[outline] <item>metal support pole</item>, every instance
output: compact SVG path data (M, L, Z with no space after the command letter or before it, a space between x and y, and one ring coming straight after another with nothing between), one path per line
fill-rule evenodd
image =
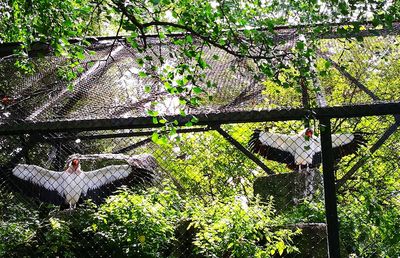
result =
M231 136L219 126L214 126L216 127L212 127L229 142L233 145L240 151L250 159L264 170L268 175L272 175L276 173L273 171L268 167L252 153L249 151L238 142Z
M152 141L152 139L151 138L147 138L145 139L140 141L126 147L119 149L115 151L113 151L113 154L118 154L125 153L129 151L133 150L146 144Z
M324 187L325 199L325 206L327 226L328 236L328 249L330 258L335 258L340 257L339 236L339 227L337 209L337 204L335 184L334 165L334 160L332 146L331 127L331 123L329 118L320 119L321 143L322 156L323 174Z
M400 122L396 122L389 127L378 140L369 150L370 155L363 157L360 159L358 161L341 179L337 181L336 188L339 189L346 184L347 181L351 179L353 175L357 172L357 170L363 166L372 155L374 153L383 145L390 136L396 132L397 128L399 128L400 124Z

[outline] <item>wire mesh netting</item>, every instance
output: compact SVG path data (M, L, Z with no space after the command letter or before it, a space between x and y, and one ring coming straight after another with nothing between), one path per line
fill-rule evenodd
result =
M58 68L66 61L61 58L47 57L35 60L38 72L31 76L22 75L13 65L14 60L0 61L2 93L0 126L8 133L0 138L1 237L0 256L126 257L327 257L328 247L323 178L324 153L332 158L335 168L340 228L340 247L343 256L375 257L379 256L394 257L399 254L399 237L395 230L399 227L399 136L397 115L366 116L375 113L374 105L369 105L356 116L332 112L331 152L323 153L320 137L326 127L313 112L290 119L284 116L237 124L238 111L263 111L275 108L295 113L304 105L300 84L286 89L261 78L254 64L247 60L239 60L217 49L204 49L204 55L210 67L204 71L203 85L211 84L200 107L182 105L179 99L186 95L171 95L159 79L142 73L152 74L151 67L142 67L135 61L146 57L161 65L155 55L175 46L149 41L150 47L146 53L136 53L123 41L116 40L92 46L95 53L87 56L85 69L73 83L73 91L68 90L68 82L61 80L57 74ZM390 65L398 62L398 36L368 38L363 41L331 39L321 40L320 57L315 64L319 77L320 91L310 91L311 107L335 106L398 101L400 94L397 84L397 66ZM163 144L154 143L158 125L153 123L142 129L119 129L100 130L94 126L88 131L64 129L62 122L86 120L89 125L99 123L94 119L112 119L149 117L147 109L155 109L163 116L179 114L182 107L190 114L227 114L227 120L219 124L214 121L189 127L181 127ZM53 127L48 130L31 130L39 122L50 122ZM179 61L172 58L160 67L168 71ZM25 128L24 134L14 134L6 129L11 126ZM284 49L289 49L295 36L291 37Z
M310 255L326 256L326 230L322 178L321 157L318 124L314 124L309 130L304 130L302 121L295 122L228 125L217 128L200 128L204 131L181 133L181 140L160 146L151 142L151 132L146 136L132 136L139 131L127 130L111 133L120 135L111 139L108 131L57 134L38 137L42 141L21 137L9 137L3 141L8 154L2 163L7 164L16 160L25 165L13 165L3 172L2 184L3 200L20 206L3 206L3 220L8 222L19 219L13 216L27 216L29 225L19 229L25 238L18 238L14 231L9 232L8 241L18 239L13 249L8 249L10 256L32 251L30 244L46 242L48 237L66 237L72 242L81 244L68 246L58 243L52 243L60 249L51 251L62 255L83 253L101 256L115 255L132 256L147 254L155 256L189 257L208 256L214 252L206 245L212 232L220 237L226 234L228 243L235 234L242 234L243 240L250 241L245 229L240 228L248 223L261 233L267 230L289 234L291 240L285 239L285 245L295 248L292 255L302 257ZM367 235L366 228L379 227L372 214L362 218L353 210L353 199L371 197L364 192L366 188L389 199L398 200L398 181L390 182L391 188L382 188L388 179L385 175L398 173L398 149L390 143L397 143L398 131L391 141L370 158L357 175L357 179L339 189L339 216L341 223L342 250L348 254L374 252L373 244L385 244L374 239L366 246L360 231ZM332 141L339 179L358 162L371 155L368 149L382 135L393 120L389 117L360 118L334 121ZM275 220L261 229L244 219L236 222L229 217L246 211L257 220L268 214ZM259 155L267 170L262 169L232 143L232 139ZM190 201L195 201L196 208L203 207L214 208L226 216L202 214L208 222L202 221L194 211ZM252 243L264 251L275 244L260 237ZM206 226L217 227L222 224L231 231L207 232ZM386 230L391 231L392 241L396 241L395 226L388 224ZM364 127L372 120L379 120L379 127ZM219 255L230 249L220 240L221 249ZM226 131L233 139L226 138L218 130ZM222 198L229 207L227 212L220 202ZM48 226L42 233L37 231L44 225ZM146 250L157 243L158 249ZM37 249L38 255L48 249ZM354 223L355 216L359 219L359 223ZM58 230L66 230L64 236ZM387 151L393 156L384 156ZM65 223L55 227L54 223ZM355 210L364 215L365 211ZM384 211L377 210L378 215Z
M36 72L31 76L23 75L14 65L15 59L2 60L0 67L2 71L1 85L2 109L2 122L18 120L40 121L114 118L147 116L147 109L154 109L161 115L179 114L181 108L190 113L226 112L233 110L248 110L278 108L293 108L302 106L301 87L294 82L294 86L287 89L279 87L268 81L264 81L255 63L249 60L239 59L216 48L203 47L204 58L209 67L204 70L200 69L196 71L200 79L198 85L207 90L202 97L202 108L182 105L180 100L188 97L186 93L171 95L163 78L185 60L180 60L175 57L164 57L178 46L162 44L154 40L149 40L147 52L140 53L136 52L122 40L105 41L93 45L82 64L84 69L74 81L68 82L59 78L59 68L67 62L61 58L49 57L43 59L33 58L32 61L37 64ZM334 106L348 104L370 103L376 101L397 101L399 94L397 84L398 71L395 65L399 59L397 36L365 38L361 43L355 40L322 40L320 44L320 56L315 65L322 74L330 73L330 76L320 76L319 81L321 91L316 93L323 96L325 105ZM137 60L151 60L147 66L141 66ZM68 85L73 87L73 91L68 90ZM165 58L161 64L160 55ZM293 39L287 44L294 45ZM159 70L151 70L157 66ZM173 83L179 83L177 78Z

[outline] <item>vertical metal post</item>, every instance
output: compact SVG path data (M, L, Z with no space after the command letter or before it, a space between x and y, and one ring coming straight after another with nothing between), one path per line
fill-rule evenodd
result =
M335 183L334 166L334 160L332 146L331 127L331 123L329 118L324 118L320 120L321 144L322 157L323 173L324 189L325 197L325 207L327 224L328 238L328 245L329 257L332 258L340 257L339 236L339 227L337 209L337 203Z

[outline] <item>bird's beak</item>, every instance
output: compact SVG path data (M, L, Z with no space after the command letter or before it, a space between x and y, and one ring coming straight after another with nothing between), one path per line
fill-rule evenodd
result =
M74 159L70 161L69 166L72 170L72 173L76 172L78 170L79 166L79 161L75 159Z
M78 169L80 167L78 166L80 165L73 165L73 169L75 173Z

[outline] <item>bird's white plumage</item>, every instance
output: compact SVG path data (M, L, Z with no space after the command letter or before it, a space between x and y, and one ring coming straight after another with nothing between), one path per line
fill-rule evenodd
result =
M290 153L294 154L295 160L295 164L298 165L304 165L311 164L313 159L314 154L321 151L321 148L320 143L318 138L312 137L308 139L304 138L304 134L300 136L296 136L294 143L290 148Z
M66 202L70 204L70 206L74 206L78 202L81 195L83 193L85 194L87 191L87 187L84 173L78 173L80 174L72 173L68 173L64 172L62 178L62 182L60 183L61 187L58 191L60 195L65 197Z
M101 187L101 186L112 182L116 180L128 177L128 176L132 171L132 169L130 165L112 165L114 166L109 166L96 170L89 172L84 172L84 178L83 180L86 184L84 188L85 188L84 194L86 194L87 189L88 190L92 190Z
M18 164L13 170L12 173L17 177L24 180L29 181L50 190L56 190L61 196L65 197L66 202L73 206L77 203L81 195L81 194L86 195L87 191L95 189L119 179L127 177L132 171L132 167L129 165L117 165L109 166L89 172L70 173L66 171L62 172L58 172L45 169L35 165Z
M260 140L262 144L270 146L276 148L284 150L288 148L293 142L293 137L287 135L281 134L271 133L267 132L264 132L260 133Z
M349 133L345 133L347 134L333 134L332 137L332 147L338 147L342 145L348 144L354 140L354 135Z
M271 158L274 160L285 163L289 163L293 162L294 165L310 165L319 161L314 161L315 156L320 161L321 146L319 137L315 137L310 129L306 129L296 135L289 135L266 132L262 132L253 134L255 138L251 139L250 146L255 152L264 152L266 156ZM335 148L340 149L341 153L337 154L339 158L347 153L355 152L358 145L362 144L362 138L359 136L357 141L354 134L346 133L344 134L332 134L332 147ZM349 146L349 144L354 144L352 145L353 150L348 150L341 149L345 145ZM263 146L268 149L262 150ZM257 140L259 140L260 145L257 144Z
M298 135L289 135L273 133L266 132L262 132L260 135L260 140L262 144L276 148L280 150L290 152L294 157L296 165L304 165L312 163L313 155L321 150L319 139L314 137L308 139L304 136L304 132L302 132Z
M49 190L55 190L59 192L61 184L64 180L62 177L64 173L48 170L35 165L19 164L13 169L12 173L17 177L24 180L29 181L33 183L44 187Z

